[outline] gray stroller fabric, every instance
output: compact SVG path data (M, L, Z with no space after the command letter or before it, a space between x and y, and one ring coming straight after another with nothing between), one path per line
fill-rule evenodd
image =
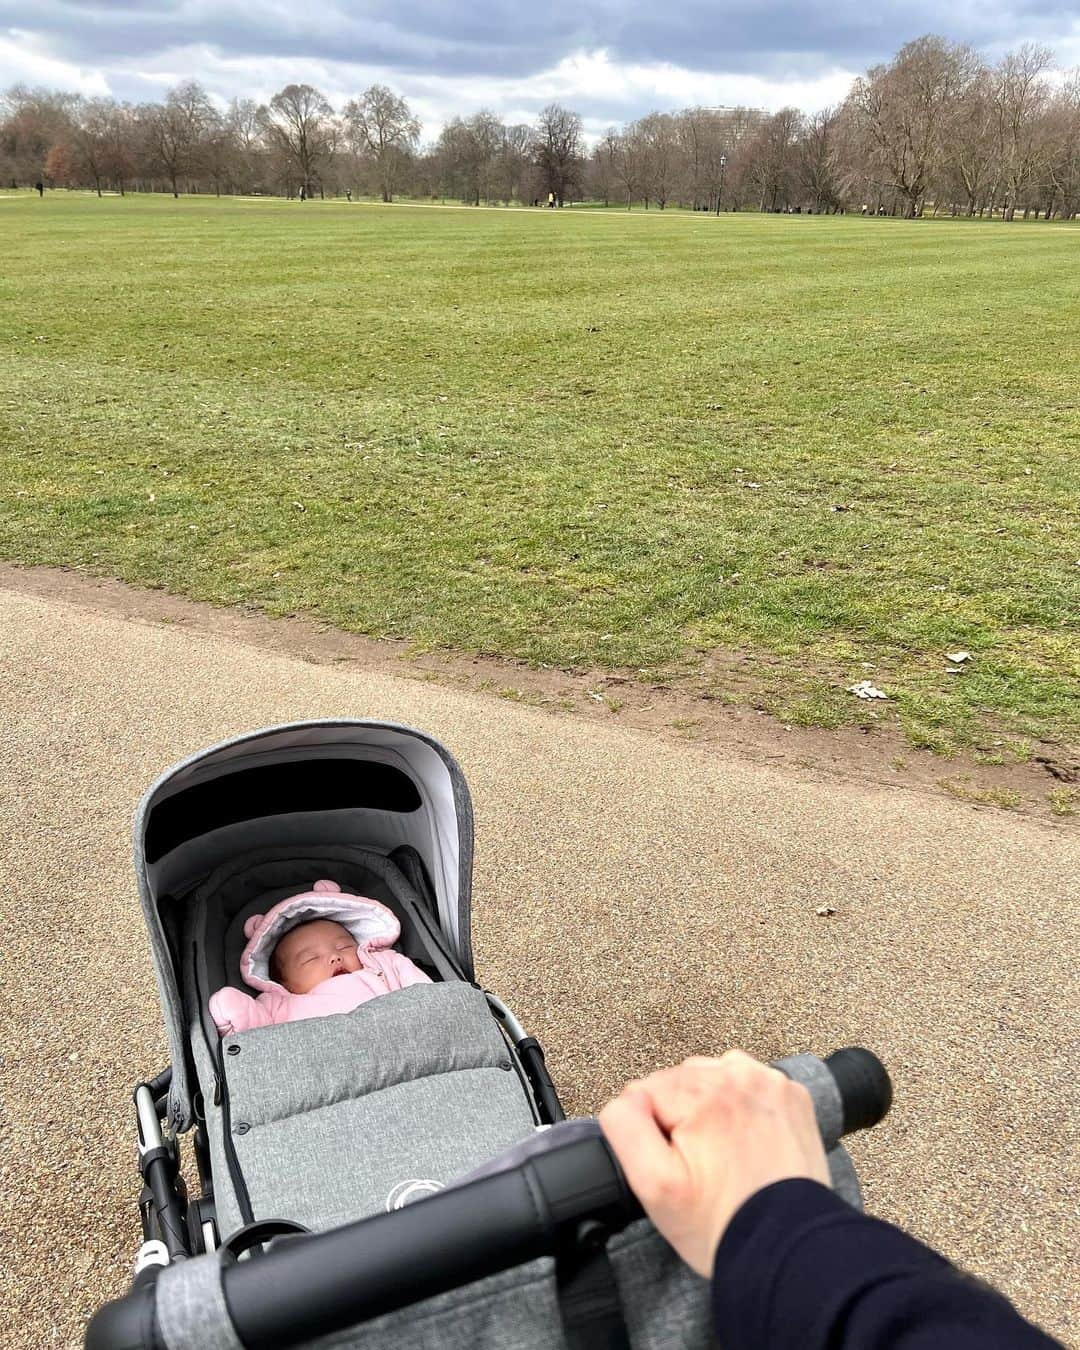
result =
M350 1013L255 1029L225 1039L223 1061L228 1101L228 1123L222 1106L208 1105L207 1114L220 1231L227 1236L242 1222L225 1148L226 1129L256 1218L288 1218L320 1231L391 1208L404 1191L435 1189L531 1134L536 1122L515 1060L480 991L461 982L415 986L370 1000Z
M379 1318L350 1330L306 1343L310 1350L565 1350L552 1261L544 1258ZM633 1350L705 1350L713 1345L709 1283L690 1271L647 1221L641 1221L613 1239L608 1247ZM157 1310L168 1350L234 1350L238 1344L220 1297L220 1257L211 1254L163 1271L157 1286ZM207 1297L207 1279L217 1278L218 1296Z

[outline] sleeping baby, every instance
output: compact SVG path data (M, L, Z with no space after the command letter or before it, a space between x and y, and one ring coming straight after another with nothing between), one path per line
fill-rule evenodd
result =
M240 960L241 976L248 985L261 991L257 998L229 986L212 995L208 1007L222 1037L258 1027L351 1011L372 997L430 980L414 963L391 947L400 935L400 924L391 910L373 899L345 894L335 882L321 879L309 891L281 901L265 914L250 917L243 928L248 941Z

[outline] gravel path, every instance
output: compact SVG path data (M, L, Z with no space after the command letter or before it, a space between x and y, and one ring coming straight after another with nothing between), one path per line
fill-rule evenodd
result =
M144 786L175 758L224 736L273 722L323 716L372 716L416 724L443 738L461 761L475 797L478 836L474 932L479 975L544 1043L554 1077L572 1111L592 1111L625 1079L688 1054L739 1045L763 1057L862 1042L880 1052L894 1075L897 1105L886 1123L854 1144L870 1209L909 1228L1009 1294L1025 1312L1068 1341L1077 1334L1078 1146L1076 945L1080 855L1076 831L950 800L853 783L823 784L731 755L410 680L314 665L223 639L0 590L0 792L5 818L0 916L4 980L4 1167L0 1224L6 1238L3 1343L12 1348L78 1344L83 1318L125 1287L138 1235L130 1086L166 1062L156 995L129 859L129 819Z

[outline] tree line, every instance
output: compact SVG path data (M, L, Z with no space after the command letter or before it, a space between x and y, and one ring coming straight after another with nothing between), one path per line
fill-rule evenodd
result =
M1027 43L991 65L970 47L929 34L903 46L893 59L858 76L841 104L810 114L788 107L772 115L752 108L689 108L673 113L655 112L606 133L588 148L579 115L554 103L541 111L534 125L505 125L490 111L448 121L432 144L420 145L420 124L405 100L386 86L374 85L336 110L320 91L307 84L289 84L264 104L236 97L223 109L192 79L176 86L158 103L142 104L15 86L0 97L0 183L108 190L269 194L443 198L474 204L554 204L586 199L630 208L836 212L849 211L917 217L926 210L972 216L1074 218L1080 210L1080 71L1055 80L1050 49Z

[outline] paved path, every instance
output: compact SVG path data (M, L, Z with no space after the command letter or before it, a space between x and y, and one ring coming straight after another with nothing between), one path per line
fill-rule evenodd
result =
M407 679L316 665L230 640L0 590L0 793L5 821L0 912L5 998L6 1167L0 1210L6 1250L4 1344L14 1348L76 1344L83 1317L125 1286L136 1236L130 1085L166 1061L155 991L129 860L128 825L140 792L165 765L214 739L269 723L307 717L372 716L416 724L443 738L462 762L476 801L478 846L473 930L479 974L544 1042L553 1074L572 1111L594 1110L622 1080L685 1055L739 1045L762 1056L862 1042L878 1050L894 1073L897 1106L885 1125L855 1143L870 1209L904 1224L1000 1287L1059 1336L1077 1335L1077 1303L1068 1265L1077 1245L1076 943L1080 857L1076 832L917 792L809 782L770 766Z

